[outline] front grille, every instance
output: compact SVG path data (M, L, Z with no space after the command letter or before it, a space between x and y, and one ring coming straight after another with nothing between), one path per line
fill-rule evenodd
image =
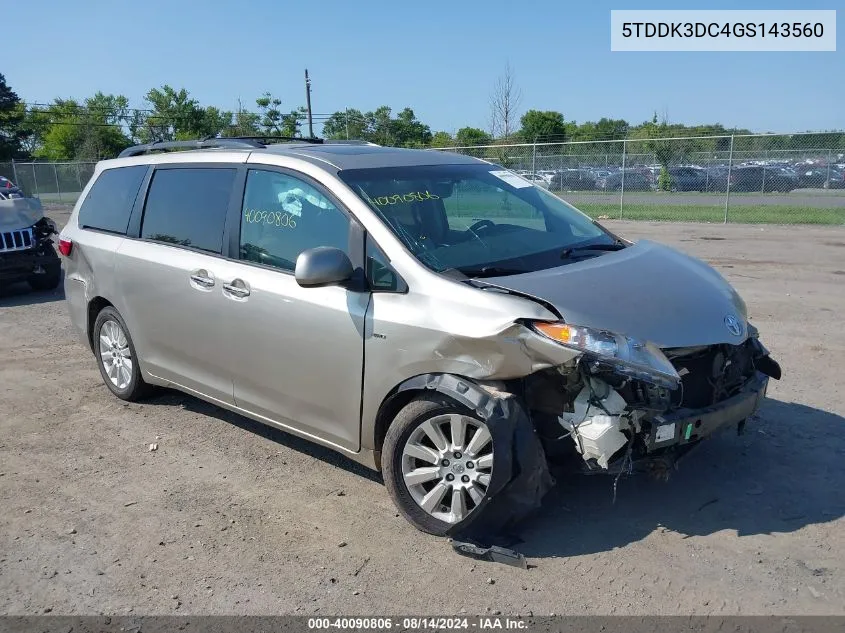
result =
M681 376L681 388L674 399L674 405L689 408L703 408L722 401L734 395L754 373L754 368L750 340L740 345L718 345L708 346L691 353L672 357L671 350L665 350L670 357L672 363Z
M0 252L7 252L24 250L32 248L34 245L33 232L31 228L17 230L0 232Z

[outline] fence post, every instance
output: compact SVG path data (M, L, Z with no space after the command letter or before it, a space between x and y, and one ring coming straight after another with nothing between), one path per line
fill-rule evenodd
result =
M625 180L626 158L626 139L623 139L622 166L621 186L620 193L620 221L623 217L623 208L624 192Z
M825 184L830 188L830 169L832 157L832 150L828 149L827 172ZM13 164L13 170L14 168L14 162Z
M14 159L11 160L13 179L14 183L19 187L21 187L21 185L19 181L17 176L16 167Z
M536 178L536 137L533 144L532 161L532 178Z
M31 163L32 168L34 185L35 191L35 196L39 198L40 198L40 193L38 187L36 169L37 162L32 162L34 163Z
M77 177L78 187L78 191L82 191L81 175L80 170L80 164L81 163L77 162L75 164Z
M62 200L59 183L58 174L57 164L55 163L54 162L53 166L56 185L56 189L58 197L58 201L62 203Z
M729 160L728 171L726 181L726 193L724 215L724 223L727 224L728 220L731 178L732 170L732 161L734 146L734 136L732 133L729 154Z

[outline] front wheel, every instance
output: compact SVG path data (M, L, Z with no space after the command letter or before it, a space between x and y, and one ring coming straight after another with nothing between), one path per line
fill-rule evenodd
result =
M401 514L420 531L441 536L465 521L485 497L490 481L494 458L492 436L486 424L467 409L444 397L436 395L424 395L413 400L400 411L387 432L383 449L383 473L386 486Z

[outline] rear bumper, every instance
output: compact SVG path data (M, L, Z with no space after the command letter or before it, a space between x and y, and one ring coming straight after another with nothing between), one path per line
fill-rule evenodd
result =
M655 416L652 421L652 428L646 444L647 451L651 453L668 447L681 446L694 443L728 426L738 426L757 411L766 393L769 377L759 371L746 383L741 392L717 404L700 409L679 409L671 413Z

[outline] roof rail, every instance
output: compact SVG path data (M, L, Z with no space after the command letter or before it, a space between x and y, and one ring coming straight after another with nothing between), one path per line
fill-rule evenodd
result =
M258 143L261 146L265 146L274 142L299 142L313 144L322 144L324 139L317 137L302 137L269 135L260 135L256 136L247 136L227 137L215 140L240 140Z
M275 142L286 142L314 144L337 144L354 145L377 146L376 144L366 141L358 140L327 140L315 137L267 136L239 136L237 137L207 137L196 140L174 141L155 141L150 143L137 145L126 148L119 154L120 158L136 156L159 151L219 148L246 149L259 149Z
M120 158L136 156L157 151L182 149L229 148L249 148L251 149L263 147L264 145L253 140L232 138L210 138L198 140L155 142L133 146L125 149L117 156Z

